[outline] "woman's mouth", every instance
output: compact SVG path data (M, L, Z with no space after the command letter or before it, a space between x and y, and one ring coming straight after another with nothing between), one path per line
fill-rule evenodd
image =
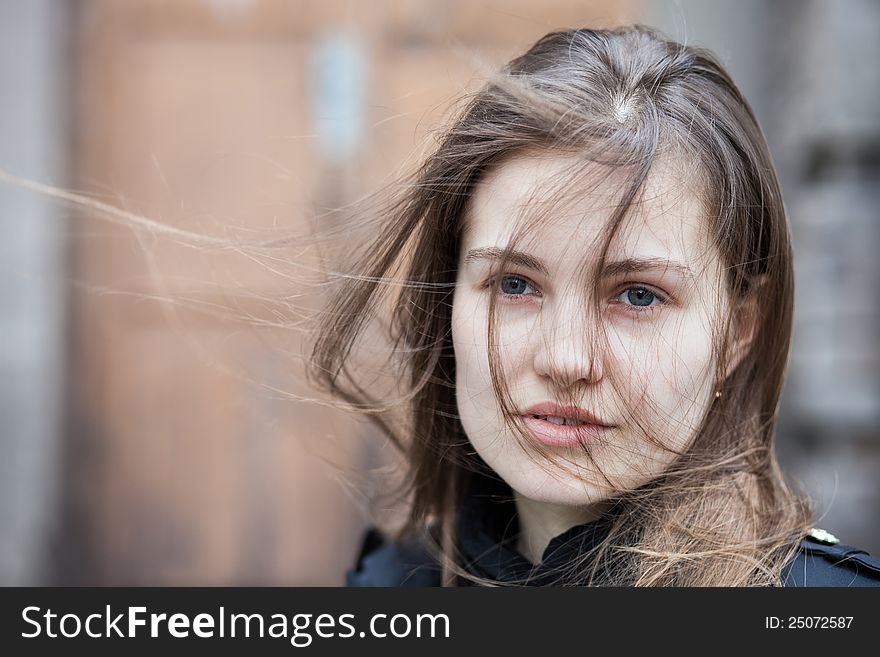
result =
M589 423L580 420L548 415L531 415L534 419L544 420L559 425L577 426L587 424Z
M587 422L576 419L562 417L558 416L530 414L521 416L529 432L537 442L554 447L566 447L589 444L604 436L612 427Z

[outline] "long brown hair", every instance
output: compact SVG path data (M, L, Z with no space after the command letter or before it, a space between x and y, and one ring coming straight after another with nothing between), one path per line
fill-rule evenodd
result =
M589 193L584 174L604 168L620 186L595 267L584 271L585 280L596 282L610 244L631 207L638 203L652 168L661 159L693 164L693 183L703 202L707 236L723 262L724 281L717 298L728 308L715 330L718 398L708 407L689 445L663 474L635 490L620 491L615 504L622 512L592 559L572 564L559 582L647 586L692 585L776 585L812 515L808 504L788 489L775 459L773 443L777 409L790 346L793 291L792 254L783 201L766 142L751 109L723 67L707 51L666 40L649 28L635 26L611 30L582 29L549 33L487 81L440 136L438 146L390 201L375 237L346 264L339 285L323 311L310 362L311 381L370 417L400 451L407 468L399 495L410 502L408 518L398 535L438 536L445 585L467 576L456 551L455 518L469 479L492 472L470 445L457 413L451 315L462 236L467 227L468 202L483 175L511 155L533 151L578 154L580 163L554 185L553 204L570 194ZM353 364L367 328L386 307L391 311L385 334L392 370L400 373L400 396L395 404L368 392L363 369ZM512 406L498 359L495 321L490 320L491 371L498 399L507 412ZM745 352L735 355L731 345L747 325L749 338ZM540 230L540 214L520 235Z

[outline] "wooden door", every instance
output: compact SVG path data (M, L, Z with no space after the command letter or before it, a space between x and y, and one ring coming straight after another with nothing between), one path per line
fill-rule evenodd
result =
M294 309L278 300L297 298L295 306L314 308L321 300L291 274L307 269L309 253L255 261L240 253L192 247L193 234L246 239L304 230L310 217L370 190L412 159L455 95L472 83L475 73L456 52L456 46L477 47L498 64L552 28L587 24L597 16L612 22L626 14L619 3L533 2L303 2L231 0L80 1L75 15L72 135L74 186L94 198L184 232L180 238L150 229L134 231L81 210L71 216L70 391L64 522L58 557L61 582L113 584L339 584L353 558L364 521L357 494L339 475L385 459L373 433L342 414L292 400L283 393L307 394L298 357L302 346ZM322 146L316 126L316 80L316 53L335 36L352 46L358 62L362 124L341 160Z

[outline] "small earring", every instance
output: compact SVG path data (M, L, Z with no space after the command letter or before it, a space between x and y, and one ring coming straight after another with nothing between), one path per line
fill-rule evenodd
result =
M721 390L716 390L715 395L715 399L721 398L722 394Z

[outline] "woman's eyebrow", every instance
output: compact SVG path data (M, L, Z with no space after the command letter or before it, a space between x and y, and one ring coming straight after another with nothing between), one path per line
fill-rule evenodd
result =
M693 271L687 266L679 262L659 257L640 257L620 260L607 263L603 269L603 276L611 277L648 270L658 270L670 271L694 279ZM548 270L541 260L525 252L514 250L508 252L507 257L508 262L540 272L547 275ZM490 260L498 260L502 259L505 249L497 247L480 247L468 251L464 260L465 264L485 259Z
M513 250L507 252L507 261L513 264L532 269L546 275L548 274L548 270L541 260L521 251ZM465 265L480 260L501 260L505 253L505 249L497 247L480 247L468 251L464 260Z
M603 270L604 277L612 277L647 270L656 270L671 271L686 277L695 278L693 271L687 266L679 262L659 257L642 257L638 258L629 258L617 261L607 263Z

